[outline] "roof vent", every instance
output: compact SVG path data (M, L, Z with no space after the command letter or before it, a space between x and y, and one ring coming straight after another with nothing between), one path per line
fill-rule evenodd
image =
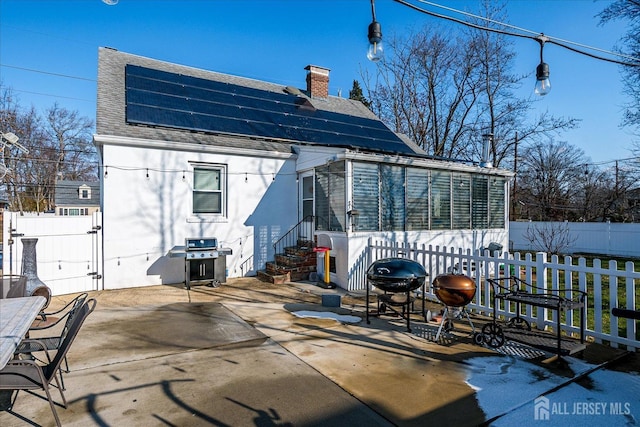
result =
M284 92L289 94L297 96L301 96L302 94L302 93L298 88L291 86L287 86L284 88Z
M296 99L295 103L297 108L300 110L307 111L316 111L316 108L307 97L300 97L300 98Z

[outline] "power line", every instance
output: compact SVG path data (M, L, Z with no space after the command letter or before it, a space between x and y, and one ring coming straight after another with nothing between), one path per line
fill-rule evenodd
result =
M13 89L14 91L22 93L31 94L35 95L52 97L64 99L75 100L87 102L95 102L95 99L92 100L88 99L79 98L75 97L71 97L45 93L29 91L17 89Z
M29 68L16 66L5 64L0 63L0 67L10 68L25 71L55 76L86 81L93 82L97 82L97 80L84 77L70 75L45 71Z
M486 26L479 25L450 16L444 15L427 10L417 6L404 0L392 0L398 3L422 13L435 17L451 21L476 29L515 37L526 38L542 43L550 43L583 55L621 65L635 67L640 67L640 58L609 51L566 40L548 36L540 32L536 33L532 31L513 26L509 24L483 17L440 5L424 0L416 0L416 1L430 5L489 22L508 28L513 28L519 31L536 34L536 36L503 30ZM601 56L584 51L580 49L569 46L570 44L605 53L630 60L635 62L627 62Z

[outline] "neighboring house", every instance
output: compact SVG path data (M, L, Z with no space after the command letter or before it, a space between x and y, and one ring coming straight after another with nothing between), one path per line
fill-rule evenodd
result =
M100 211L100 182L91 182L71 180L57 180L55 188L55 215L60 216L87 216Z
M173 248L184 245L186 237L216 237L219 245L233 250L225 261L228 277L254 275L274 258L274 243L303 219L313 217L315 234L331 246L331 281L346 289L364 288L362 270L369 238L462 248L477 249L493 242L508 246L508 189L511 172L432 158L410 141L394 133L360 102L328 95L329 69L308 65L306 90L201 70L102 48L99 52L97 126L94 141L100 152L103 223L103 282L106 289L185 281L185 260L171 256Z

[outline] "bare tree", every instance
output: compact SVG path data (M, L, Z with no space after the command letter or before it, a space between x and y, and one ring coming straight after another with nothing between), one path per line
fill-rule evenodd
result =
M380 64L374 82L365 76L364 80L367 87L373 110L377 114L396 131L407 135L430 154L445 157L457 157L464 153L473 136L472 129L467 123L477 100L477 95L474 90L478 83L472 81L472 71L475 64L469 49L457 48L463 43L462 39L432 27L403 39L392 36L387 43L393 55Z
M534 99L515 99L514 92L528 76L518 76L511 72L515 55L512 45L505 35L464 27L429 26L404 38L390 36L387 42L389 55L385 61L379 62L376 76L363 75L373 111L396 131L406 134L431 155L472 161L479 158L483 142L482 134L493 133L490 161L496 166L513 157L516 142L523 145L542 136L556 136L560 131L576 126L577 120L551 117L546 113L530 121L530 112ZM483 3L483 14L489 18L504 21L503 7L487 1ZM496 25L491 23L482 22L483 25Z
M568 223L531 223L528 227L523 237L537 250L546 252L552 254L560 254L569 247L577 240L576 236L571 235Z
M601 24L605 24L610 21L617 20L625 20L629 23L627 32L621 41L623 45L619 50L623 53L636 58L640 58L640 0L615 0L606 7L599 15ZM630 101L626 106L624 115L623 124L635 128L640 137L640 66L622 66L623 79Z
M85 117L81 117L76 111L71 111L61 107L56 103L46 111L46 131L52 143L56 145L57 151L57 159L55 170L55 176L67 179L84 179L95 178L95 162L97 154L91 143L92 139L91 133L94 126L93 121Z
M589 161L582 150L566 143L551 140L547 143L541 143L528 147L523 154L523 158L519 172L519 189L517 199L526 206L526 214L530 219L545 221L576 219L575 214L579 209L576 205L576 200L584 195L585 183L585 169Z
M93 123L90 119L80 117L77 112L68 111L56 104L46 111L46 121L33 108L26 110L21 108L19 101L13 94L12 89L0 85L0 125L2 132L14 132L20 139L20 144L29 150L27 154L14 145L5 146L4 157L8 171L3 180L7 188L10 208L21 212L28 211L44 211L53 207L55 200L55 184L57 178L76 179L97 179L97 152L91 143Z

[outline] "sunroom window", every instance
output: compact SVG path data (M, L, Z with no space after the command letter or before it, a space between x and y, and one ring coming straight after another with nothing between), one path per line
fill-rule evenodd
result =
M406 177L407 183L406 187L407 201L407 230L429 230L429 173L427 169L411 168L407 168L406 173Z
M327 166L316 168L315 192L316 214L316 229L330 231L344 231L346 221L345 196L346 192L345 181L345 161L331 163Z
M449 172L439 171L432 171L431 190L431 229L451 229L451 175Z
M382 230L387 231L404 230L405 214L405 167L386 165L380 165L381 177L381 208Z
M452 194L453 200L452 205L453 209L452 222L452 229L471 229L471 179L469 174L453 174L452 180L453 188Z
M356 231L379 231L379 169L377 164L371 163L353 163L353 208L357 210L359 214L355 227Z

